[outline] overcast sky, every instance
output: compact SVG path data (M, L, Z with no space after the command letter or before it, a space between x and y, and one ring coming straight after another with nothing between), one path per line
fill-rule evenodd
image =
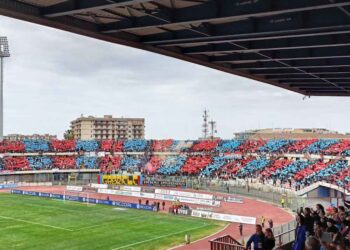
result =
M161 138L194 139L201 136L202 112L204 108L209 109L211 118L217 122L218 137L231 138L233 133L247 129L268 128L322 127L343 132L350 131L350 98L338 97L313 97L303 101L302 96L282 89L168 57L144 51L117 45L69 33L0 16L0 36L7 36L10 43L11 58L6 59L4 96L5 100L5 122L4 127L5 133L51 133L62 137L64 131L69 128L70 121L78 117L82 114L87 115L101 116L105 114L128 117L144 117L146 121L146 138Z

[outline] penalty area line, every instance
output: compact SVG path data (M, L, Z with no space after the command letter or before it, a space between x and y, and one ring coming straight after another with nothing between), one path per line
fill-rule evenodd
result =
M163 235L146 240L137 242L130 244L126 245L116 248L110 249L113 250L117 250L126 248L141 244L152 241L167 237L171 236L176 235L187 232L202 228L206 227L211 224L206 224L201 226L189 229L177 232L164 235Z
M29 224L38 225L45 227L56 229L67 231L73 232L73 230L64 228L51 225L44 224L30 221L16 218L4 216L0 216L0 218L21 222Z

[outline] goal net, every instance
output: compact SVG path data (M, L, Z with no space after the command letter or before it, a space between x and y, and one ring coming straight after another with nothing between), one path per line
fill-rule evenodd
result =
M82 204L89 205L96 205L90 201L91 195L91 193L87 192L74 191L68 190L67 190L65 188L63 196L63 201L65 202L72 201L77 202L81 202Z

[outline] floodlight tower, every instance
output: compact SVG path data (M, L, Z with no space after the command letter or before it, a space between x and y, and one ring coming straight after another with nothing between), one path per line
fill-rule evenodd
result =
M7 37L1 37L0 35L0 141L4 140L3 139L3 102L4 104L3 97L3 82L4 68L3 66L5 57L10 57L8 42Z

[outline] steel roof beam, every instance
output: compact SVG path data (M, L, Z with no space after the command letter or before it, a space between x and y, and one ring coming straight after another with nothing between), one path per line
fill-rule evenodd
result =
M224 0L222 1L213 1L203 2L203 4L184 8L174 9L172 17L174 21L171 23L165 23L159 20L152 23L142 22L138 22L134 25L126 25L121 22L116 22L101 26L100 29L104 32L109 33L125 31L132 31L140 29L155 28L168 28L175 25L176 26L196 25L213 21L226 22L230 22L240 20L279 15L312 10L333 8L346 6L350 5L350 2L343 0L336 3L329 3L322 1L300 1L296 4L289 4L285 2L273 0L257 1L251 1L248 8L246 4L240 4L240 1Z
M208 55L236 53L250 53L268 51L293 50L313 48L318 48L341 47L350 45L350 34L334 35L319 37L306 37L302 39L293 38L285 39L275 39L259 41L242 42L238 43L243 46L248 47L248 49L242 49L241 47L235 46L231 44L211 44L202 46L183 48L182 53L190 55Z
M337 31L340 32L349 31L350 21L349 17L339 13L339 9L325 9L323 10L318 10L267 17L247 19L230 23L218 24L209 23L211 27L212 31L211 37L202 37L191 34L186 34L183 29L170 32L163 32L143 37L142 41L147 44L163 46L196 46L215 43L235 42L248 41L252 39L259 40L289 38L297 38L301 36L310 36L310 33L315 34L320 33L333 32ZM323 22L324 16L328 14L333 17L331 22Z
M95 1L89 0L69 0L47 7L41 9L41 15L48 17L58 17L67 15L71 15L105 9L112 8L120 7L142 3L150 2L152 0L93 0Z
M281 81L284 80L288 80L303 79L303 80L307 79L311 79L313 78L306 74L302 75L297 75L289 74L291 75L286 75L280 76L282 75L276 76L264 76L268 79ZM312 73L321 77L329 80L334 79L350 79L350 72L345 73L347 74L336 74L330 75L324 74L320 74Z

